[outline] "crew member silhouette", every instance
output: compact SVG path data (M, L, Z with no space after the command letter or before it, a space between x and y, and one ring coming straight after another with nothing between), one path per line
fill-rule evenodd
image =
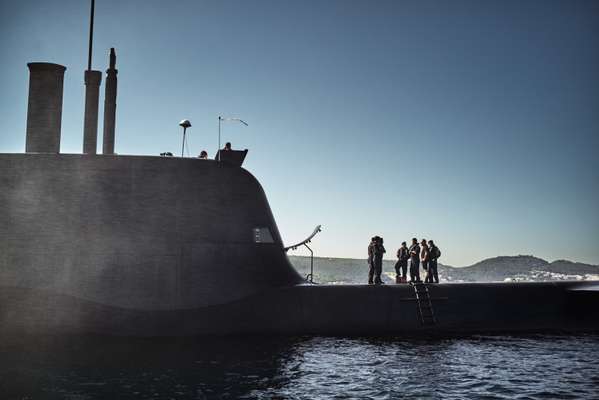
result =
M368 276L368 284L373 284L374 282L374 264L373 260L374 252L374 248L376 241L376 237L372 237L370 242L368 246L368 265L369 269Z
M422 268L428 273L429 252L429 250L426 239L422 239L420 243L421 249L420 256L420 260Z
M395 265L396 275L396 283L405 283L407 280L407 271L408 261L410 257L409 255L409 251L407 247L406 242L402 242L400 247L397 252L397 256L398 260Z
M382 266L383 256L386 251L383 244L383 238L376 236L376 241L375 241L373 258L374 270L374 284L379 285L383 283L381 279L382 270Z
M421 251L416 238L412 238L412 244L409 249L410 259L410 282L421 282L419 270L420 258L420 253Z
M441 256L441 252L439 248L434 244L433 239L428 241L429 254L428 269L425 281L429 283L439 283L438 273L437 268L437 259Z

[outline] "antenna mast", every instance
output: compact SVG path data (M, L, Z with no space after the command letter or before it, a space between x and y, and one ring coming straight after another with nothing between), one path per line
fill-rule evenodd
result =
M91 0L90 20L89 41L88 62L88 66L87 70L89 71L91 70L92 62L92 50L93 36L94 14L95 4L95 0Z

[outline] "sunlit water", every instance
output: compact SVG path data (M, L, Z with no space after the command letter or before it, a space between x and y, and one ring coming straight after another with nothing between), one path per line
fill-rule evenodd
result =
M207 399L218 398L273 399L365 399L438 398L451 399L474 398L509 398L534 399L599 398L599 335L579 336L564 336L474 337L446 339L357 338L308 337L304 338L249 338L164 340L71 338L28 338L10 345L3 343L0 347L0 399Z

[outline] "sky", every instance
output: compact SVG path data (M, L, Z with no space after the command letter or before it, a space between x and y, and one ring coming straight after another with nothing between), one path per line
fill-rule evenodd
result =
M316 256L364 258L371 235L383 236L391 260L402 240L432 237L443 251L442 263L461 267L498 255L532 254L550 261L560 259L599 264L599 1L355 1L296 1L96 0L93 69L106 70L110 46L116 48L118 75L117 122L115 152L122 154L155 155L165 151L178 152L181 146L180 119L189 119L194 125L188 130L190 157L205 149L213 156L218 146L218 115L243 118L250 126L229 122L222 125L223 140L249 152L244 167L257 177L264 188L285 244L292 244L305 238L320 223L324 229L312 242ZM82 153L84 90L83 77L87 62L89 2L81 0L0 0L0 153L24 152L28 86L27 62L53 62L66 66L63 106L61 153ZM102 129L103 85L101 89L99 133Z

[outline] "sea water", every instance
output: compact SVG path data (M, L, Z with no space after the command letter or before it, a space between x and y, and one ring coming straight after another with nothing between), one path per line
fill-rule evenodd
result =
M599 398L599 335L560 336L550 335L530 336L475 336L446 339L387 337L383 338L337 337L250 337L167 339L138 339L83 337L26 337L13 344L0 343L0 399L328 399L392 399L413 398L446 399L480 398L537 399Z

